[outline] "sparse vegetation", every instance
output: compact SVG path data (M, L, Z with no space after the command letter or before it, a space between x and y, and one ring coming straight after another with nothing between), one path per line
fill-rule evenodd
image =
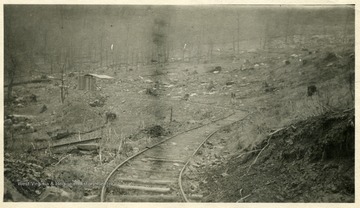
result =
M107 174L127 158L168 137L205 124L221 129L201 147L189 164L183 179L185 191L207 202L354 202L354 101L355 93L354 8L350 6L306 9L298 6L286 8L269 7L189 6L36 6L4 5L5 60L4 105L4 141L6 185L33 201L100 201L99 193ZM198 128L196 135L183 138L183 147L176 141L163 145L157 153L162 161L168 156L186 158L191 155L181 155L183 150L190 151L215 129ZM217 126L216 120L231 114L239 119L227 127ZM79 77L93 75L92 87L79 88ZM43 182L36 189L17 186L24 178L29 182ZM6 192L5 201L17 201L14 192ZM180 169L180 163L170 163L169 171ZM165 172L150 177L163 179ZM158 160L151 172L160 167ZM172 184L171 190L177 190L178 184Z

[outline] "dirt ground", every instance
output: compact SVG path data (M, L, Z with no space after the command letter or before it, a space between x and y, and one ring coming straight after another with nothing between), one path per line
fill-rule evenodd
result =
M197 169L199 177L191 180L200 181L198 185L206 197L205 201L210 202L334 202L354 202L354 162L355 149L354 140L354 110L346 112L329 113L298 122L274 132L258 145L253 148L244 150L221 162L205 165ZM200 161L210 153L205 153L204 156L199 156L196 161ZM214 142L212 146L219 145ZM220 159L219 155L215 155Z
M236 110L246 111L250 114L246 119L224 129L205 145L187 171L185 183L188 191L204 193L204 201L219 202L303 202L354 202L354 109L354 69L354 49L352 43L338 47L340 43L327 36L297 47L277 48L266 50L245 51L235 59L226 53L211 63L190 63L174 62L163 65L137 66L129 68L90 66L92 73L110 75L113 79L96 79L96 91L78 91L78 75L89 66L80 65L66 75L67 95L63 104L60 98L60 74L50 74L50 82L14 86L14 101L5 103L5 176L9 182L6 190L12 190L13 186L24 196L33 201L53 200L58 201L95 201L107 174L119 163L132 154L164 138L195 126L215 120ZM59 148L48 148L50 146L97 138L101 138L91 143L97 146L90 151L71 145ZM4 197L5 201L17 201L13 193ZM108 112L116 114L116 118L106 123ZM55 192L62 197L49 198Z

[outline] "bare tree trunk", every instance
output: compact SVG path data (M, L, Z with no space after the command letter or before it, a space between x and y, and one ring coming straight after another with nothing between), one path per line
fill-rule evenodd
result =
M61 85L60 90L61 102L63 105L65 98L65 91L64 80L64 76L65 68L66 64L64 64L61 71Z
M233 34L232 39L232 47L234 57L236 54L236 49L235 42L235 38Z
M130 27L129 22L126 26L126 70L128 70L129 60L129 39Z
M288 44L289 39L290 27L290 22L291 22L290 20L292 15L292 11L290 9L286 14L286 19L285 34L285 44Z
M51 70L51 74L53 74L53 57L54 56L50 55L50 64Z
M237 14L237 55L241 54L240 53L240 16L238 12Z
M103 44L103 35L101 35L100 40L100 47L99 51L100 61L100 65L102 68L103 64L103 58L102 54Z
M182 58L183 62L185 62L185 58L186 46L186 42L183 46L182 53Z
M265 20L264 37L263 45L263 49L268 49L269 39L269 20L267 20L269 19Z
M12 99L12 98L13 82L14 84L15 74L16 66L16 62L14 58L15 57L11 57L11 62L12 66L10 66L8 70L9 70L8 73L10 81L8 85L7 98L10 104Z
M210 63L212 61L213 57L213 49L214 45L212 40L210 39L209 47L210 46L209 55Z
M109 66L108 54L108 50L106 46L105 53L105 60L106 66Z
M343 34L343 39L342 41L344 45L343 51L345 48L345 47L347 32L348 24L350 16L350 15L349 11L346 16L344 27Z

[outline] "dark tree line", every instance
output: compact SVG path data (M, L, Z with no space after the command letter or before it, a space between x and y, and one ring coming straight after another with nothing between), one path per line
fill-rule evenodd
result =
M201 62L206 60L211 61L216 53L230 49L236 57L243 48L242 42L246 40L255 40L260 48L267 48L274 38L282 38L285 43L290 43L295 35L307 37L317 34L337 34L345 40L347 34L354 34L354 7L350 5L346 6L316 7L256 6L249 7L241 6L96 6L43 5L4 5L4 28L5 76L7 83L13 82L14 78L36 71L42 65L48 73L59 72L63 69L68 70L73 70L77 64L88 64L101 66L112 66L117 68L150 64L154 62L165 62L176 60Z

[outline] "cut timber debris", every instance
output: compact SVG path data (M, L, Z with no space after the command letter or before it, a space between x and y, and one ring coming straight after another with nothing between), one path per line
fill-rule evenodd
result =
M84 143L92 141L96 141L103 138L99 137L98 137L96 138L86 140L76 141L60 144L55 144L57 145L48 146L35 149L37 150L41 150L46 149L50 147L51 148L56 148L68 146L77 144Z
M77 148L80 150L90 151L94 151L99 149L99 145L97 144L93 144L93 143L91 144L81 144L77 145Z
M139 186L123 185L116 185L112 187L121 189L130 190L136 190L149 192L162 193L168 193L172 190L170 188L158 187L151 187Z

